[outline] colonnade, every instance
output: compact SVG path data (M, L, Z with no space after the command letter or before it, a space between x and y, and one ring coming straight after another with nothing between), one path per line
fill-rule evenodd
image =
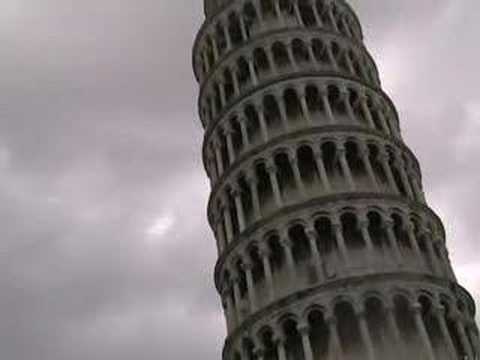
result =
M195 52L198 56L195 60L195 69L200 81L215 67L225 54L265 30L270 30L277 25L282 28L302 27L324 29L357 40L361 40L361 30L354 15L347 6L336 1L322 0L255 0L245 2L241 7L233 2L230 11L225 11L212 21L207 28L201 32L196 43L198 47Z
M263 234L253 234L248 237L249 241L244 241L231 245L226 252L221 254L221 259L217 266L217 285L222 291L222 299L228 306L228 315L229 323L239 325L244 319L270 303L299 289L351 276L354 269L356 276L382 272L387 273L401 270L417 273L425 273L433 276L454 279L443 236L436 228L434 220L427 220L414 213L401 213L391 209L381 212L374 208L358 209L344 209L328 214L319 215L311 220L293 221L279 225Z
M215 269L215 285L221 296L227 322L228 333L223 360L379 360L383 359L472 360L480 354L473 299L457 283L449 259L442 222L427 206L422 187L421 170L415 156L403 142L395 106L381 88L377 67L364 46L360 24L351 7L343 0L253 0L231 1L205 0L207 19L195 42L193 59L196 76L201 85L198 106L204 131L203 160L212 185L208 208L208 219L215 234L219 257Z
M413 161L404 161L409 158L400 150L353 138L345 139L341 141L333 141L328 137L316 144L299 142L298 146L279 145L277 149L270 150L268 154L260 154L249 159L248 164L244 164L229 176L228 180L212 191L209 212L216 228L216 234L219 239L220 251L231 242L249 226L284 206L302 202L306 199L332 194L361 192L368 193L388 193L421 203L425 202L419 174L411 165Z
M205 123L210 123L212 111L218 114L231 102L237 99L245 91L260 84L265 81L269 81L286 73L290 75L299 72L313 71L320 72L337 72L345 74L376 87L380 85L374 73L374 63L365 53L364 48L359 48L334 37L330 38L321 38L308 35L308 39L297 38L294 33L286 37L282 34L277 37L270 37L262 41L262 45L242 50L238 55L234 54L224 61L204 83L200 93L200 98L203 103L201 114Z
M321 85L311 81L306 85L301 82L297 84L286 83L284 87L277 88L273 91L267 91L259 96L257 101L253 102L247 101L237 106L211 129L206 135L204 145L204 159L207 164L207 172L213 180L223 174L224 169L233 164L240 155L253 148L271 141L277 137L307 127L349 125L380 133L385 136L401 137L395 113L391 111L389 104L384 98L380 97L365 89L352 86L348 83L341 86L335 83ZM221 162L225 166L217 166Z
M340 297L329 303L311 300L306 310L295 312L286 312L278 322L259 321L251 331L237 334L226 349L233 360L282 360L359 359L378 360L383 359L402 360L407 358L427 360L452 360L475 359L480 355L478 331L469 319L472 315L460 308L458 300L450 294L420 291L415 294L402 289L397 289L383 293L365 294L360 300Z

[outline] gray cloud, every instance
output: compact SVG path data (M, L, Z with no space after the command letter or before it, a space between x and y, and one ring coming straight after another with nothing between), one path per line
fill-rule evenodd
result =
M190 51L194 36L202 20L201 2L144 0L59 1L5 0L0 7L0 71L2 75L0 109L0 225L2 229L0 289L0 345L3 357L10 359L159 359L220 358L224 330L221 309L213 287L214 241L204 218L208 187L200 160L202 133L196 114L196 87L190 67ZM480 300L479 246L476 237L480 145L480 99L478 67L480 53L474 45L480 26L475 16L480 6L471 0L370 1L354 1L365 28L366 40L379 65L385 87L399 107L405 139L421 160L429 201L445 220L452 256L461 279Z

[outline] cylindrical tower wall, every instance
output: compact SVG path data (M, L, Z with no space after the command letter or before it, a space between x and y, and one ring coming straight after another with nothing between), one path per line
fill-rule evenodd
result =
M224 353L225 360L286 359L313 360L327 358L365 359L396 358L451 359L478 354L478 332L474 323L475 309L472 299L457 283L449 260L443 224L426 203L423 191L421 169L415 156L403 142L396 107L382 89L376 65L363 43L362 28L351 7L343 0L205 0L206 20L197 37L193 52L194 72L200 84L199 113L204 129L203 161L212 186L208 207L208 220L216 236L219 258L215 268L215 282L224 306L228 335Z

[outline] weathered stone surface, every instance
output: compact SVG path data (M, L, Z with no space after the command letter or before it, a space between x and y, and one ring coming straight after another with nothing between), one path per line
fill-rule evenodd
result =
M205 132L203 159L212 187L207 216L216 237L219 257L215 272L215 282L224 306L228 335L224 350L224 360L276 359L281 360L357 359L472 359L480 353L478 331L474 322L475 308L472 298L456 281L448 256L443 225L426 203L422 188L421 169L415 156L403 142L395 105L382 90L376 65L363 44L362 30L358 19L347 2L328 0L309 1L291 0L205 0L206 20L195 41L193 59L195 73L200 84L199 109Z

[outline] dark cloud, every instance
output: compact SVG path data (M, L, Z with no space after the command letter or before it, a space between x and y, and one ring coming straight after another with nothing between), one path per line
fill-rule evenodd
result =
M186 0L174 1L74 0L5 0L0 7L0 71L2 75L0 109L0 225L2 229L0 289L0 348L5 359L159 359L219 359L224 332L221 310L213 288L212 273L215 256L214 241L204 218L208 187L200 162L201 130L196 114L196 87L190 67L192 42L202 20L201 2ZM476 209L478 202L480 139L479 51L474 46L480 27L475 17L480 5L466 0L371 1L354 1L365 28L367 44L378 61L385 87L399 107L405 138L421 159L430 203L444 217L453 258L462 281L480 298Z

